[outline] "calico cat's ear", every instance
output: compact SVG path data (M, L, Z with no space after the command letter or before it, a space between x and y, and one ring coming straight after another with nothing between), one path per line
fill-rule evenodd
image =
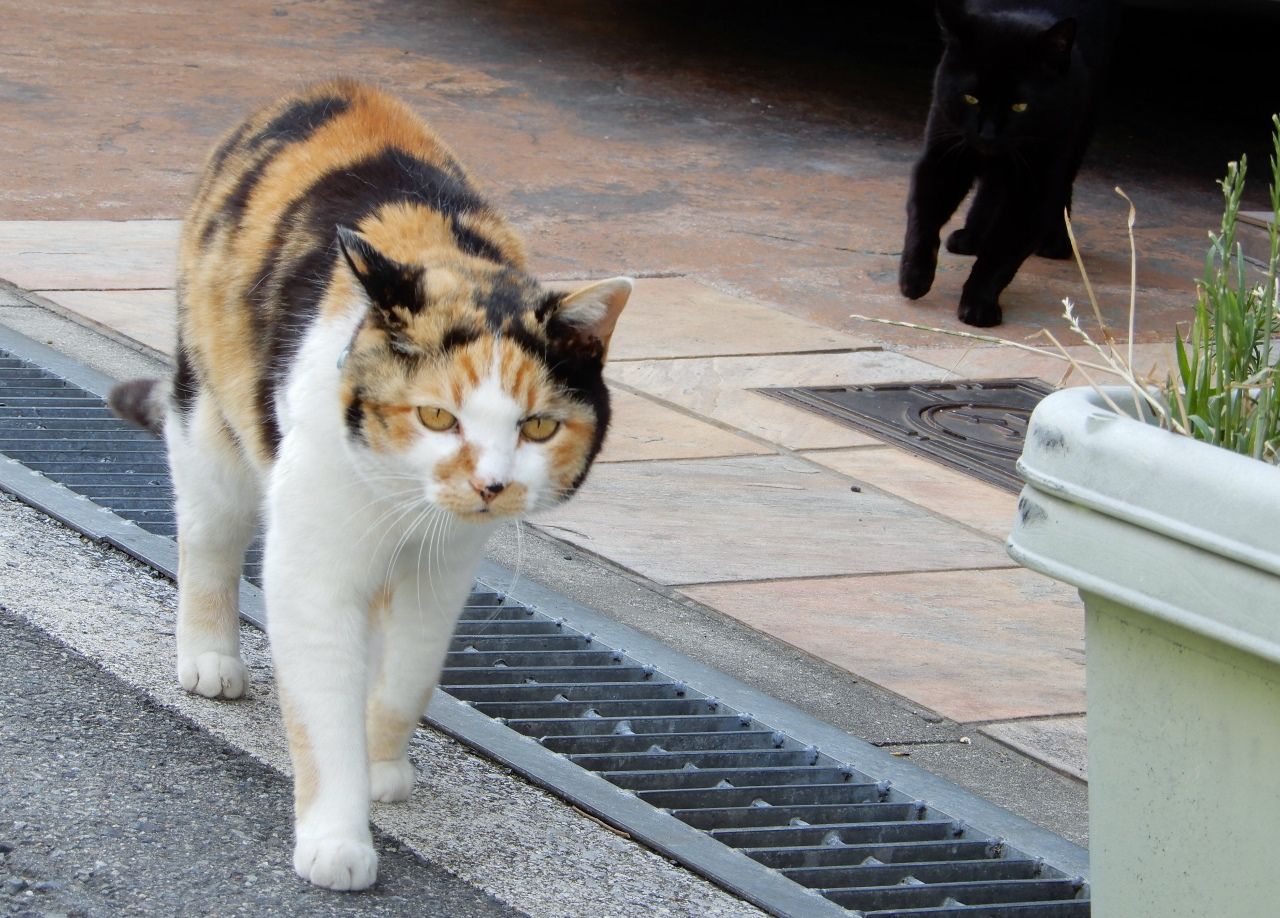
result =
M633 290L633 280L625 277L618 277L591 284L572 293L560 300L552 316L553 320L568 326L575 332L600 342L606 354L610 340L618 320Z
M1077 19L1067 17L1042 33L1039 39L1044 52L1045 65L1055 72L1065 72L1070 66L1072 51L1077 30Z
M422 306L422 269L405 265L386 256L377 249L362 234L340 225L337 229L338 245L347 263L375 305L386 311L399 307L410 312L417 312Z
M937 0L936 11L938 22L945 36L951 38L962 41L968 33L970 20L965 7L965 0Z

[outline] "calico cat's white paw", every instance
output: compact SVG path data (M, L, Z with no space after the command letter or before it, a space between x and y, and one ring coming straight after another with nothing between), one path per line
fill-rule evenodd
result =
M333 890L348 891L364 890L376 880L378 857L369 841L337 836L315 838L299 837L294 850L294 867L298 875L312 884Z
M235 699L245 695L249 682L247 669L238 657L210 651L196 655L180 656L178 662L178 675L180 683L186 691L209 698Z
M399 802L405 800L410 796L415 780L415 769L406 756L398 760L370 762L370 770L371 800L383 802Z

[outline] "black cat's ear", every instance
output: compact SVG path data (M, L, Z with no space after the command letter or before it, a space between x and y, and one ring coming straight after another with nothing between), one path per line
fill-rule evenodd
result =
M422 294L422 269L405 265L386 256L376 248L362 234L341 225L337 229L337 242L346 262L374 305L385 312L401 309L411 313L419 311L424 304Z
M965 0L937 0L936 9L937 19L945 37L962 41L967 35L969 31L970 19L965 7Z
M1044 60L1047 67L1054 72L1065 72L1069 67L1077 29L1077 19L1068 18L1060 21L1040 35L1040 40L1044 55Z

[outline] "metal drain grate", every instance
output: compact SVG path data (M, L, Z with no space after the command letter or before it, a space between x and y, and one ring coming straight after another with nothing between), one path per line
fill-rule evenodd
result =
M1014 468L1022 450L1028 419L1036 404L1052 390L1036 379L994 379L977 381L902 383L855 386L805 387L756 389L758 393L800 406L1016 493L1023 485Z
M428 721L778 916L922 916L963 914L972 918L1084 918L1090 911L1084 873L1086 861L1082 850L913 767L877 751L531 583L511 596L508 573L487 564L455 633ZM164 445L114 419L98 397L109 381L40 346L0 329L0 477L0 486L86 533L116 545L173 576L176 557ZM263 626L261 594L247 584L242 590L246 617ZM966 812L973 825L952 816Z

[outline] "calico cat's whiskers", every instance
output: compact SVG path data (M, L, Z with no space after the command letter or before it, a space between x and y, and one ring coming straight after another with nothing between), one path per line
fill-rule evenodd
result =
M380 504L390 501L394 502L391 507L381 512L377 519L367 522L365 528L365 533L357 540L357 544L361 541L372 531L391 513L403 505L405 500L420 492L421 488L416 486L394 491L386 492L375 495L363 504L354 506L342 521L344 527L353 522L357 517L367 516L368 512Z
M377 517L367 522L361 535L356 541L357 545L370 535L378 533L380 537L373 550L373 557L377 556L386 537L394 532L399 523L425 503L425 498L421 497L420 488L411 488L399 495L392 495L373 499L358 511L354 511L353 515L393 497L400 497L390 507L381 511Z
M439 508L422 499L413 503L387 526L387 532L401 526L404 520L416 513L411 523L404 527L388 558L386 571L383 581L383 589L389 591L394 587L398 559L424 522L428 522L434 514L441 512ZM382 544L381 539L375 551L375 558Z
M440 513L428 519L428 529L419 546L415 582L416 580L417 600L420 623L426 628L422 598L422 581L428 579L434 608L439 612L444 605L437 591L436 578L425 578L423 570L423 549L427 548L427 562L428 570L445 565L444 547L448 533L454 522L454 515L442 510Z
M524 528L522 519L518 517L513 520L516 539L516 562L514 567L512 580L507 592L514 592L517 588L523 567L524 545Z

